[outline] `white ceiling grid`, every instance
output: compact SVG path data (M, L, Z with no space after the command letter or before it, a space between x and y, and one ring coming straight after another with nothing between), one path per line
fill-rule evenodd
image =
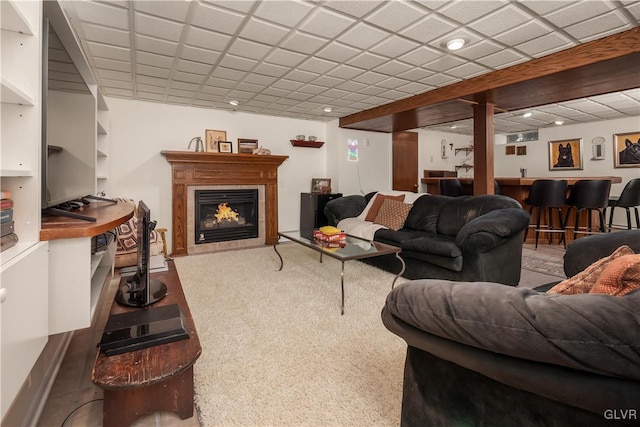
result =
M63 5L84 48L102 91L106 96L316 120L329 120L408 97L575 46L582 43L636 27L640 18L640 1L539 1L470 1L269 0L197 1L73 1L65 0ZM508 133L547 126L558 118L570 123L640 115L640 96L636 90L532 109L534 116L529 119L518 118L518 111L496 115L496 131ZM443 44L452 37L463 37L469 43L457 52L448 52ZM458 123L457 132L469 132L471 124L467 121ZM228 104L233 99L240 101L238 107ZM330 112L323 111L326 105L334 109Z

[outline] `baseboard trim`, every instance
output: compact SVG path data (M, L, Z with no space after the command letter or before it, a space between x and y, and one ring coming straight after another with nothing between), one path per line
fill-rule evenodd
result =
M73 331L50 336L46 345L2 421L2 425L16 425L35 427L38 422L48 398L70 343L73 336Z

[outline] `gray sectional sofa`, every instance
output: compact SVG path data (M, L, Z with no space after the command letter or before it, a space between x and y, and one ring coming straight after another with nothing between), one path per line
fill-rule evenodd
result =
M373 240L401 247L401 255L407 266L403 276L410 279L433 278L466 281L487 281L516 286L520 281L522 245L525 232L529 224L530 216L515 199L499 195L488 195L453 197L425 194L415 199L402 228L396 231L380 227L373 235ZM324 212L331 223L349 233L355 218L361 218L357 222L364 222L363 212L370 205L375 192L365 196L353 195L331 200L325 207ZM395 256L370 258L367 262L397 274L401 267Z

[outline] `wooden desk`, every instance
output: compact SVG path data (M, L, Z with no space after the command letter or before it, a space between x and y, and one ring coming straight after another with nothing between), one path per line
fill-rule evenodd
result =
M178 303L185 317L190 338L183 340L109 357L98 351L92 373L92 381L104 390L103 426L108 427L122 427L131 425L137 418L159 411L168 411L176 413L183 419L193 416L194 399L193 368L202 351L195 325L184 295L178 275L173 261L168 261L169 271L152 274L153 278L163 281L167 286L168 292L167 296L152 306L160 306ZM122 313L141 309L121 306L114 300L110 314Z
M498 177L494 180L499 184L501 194L511 197L518 201L527 211L529 208L525 201L529 194L533 182L539 179L567 180L569 191L578 180L597 179L606 179L611 180L612 184L621 183L623 179L619 176L578 177L528 177L524 178L516 177ZM422 178L421 182L427 185L427 192L431 194L439 194L439 181L447 179L457 179L455 178L437 178ZM473 194L473 178L457 178L462 182L465 194ZM573 228L573 218L569 218L569 223L567 227ZM526 242L534 242L531 232ZM568 240L571 240L571 233L567 233ZM540 242L544 241L542 238L547 235L542 233ZM586 217L585 222L581 225L586 225ZM563 215L567 212L564 210ZM544 219L546 220L546 213Z

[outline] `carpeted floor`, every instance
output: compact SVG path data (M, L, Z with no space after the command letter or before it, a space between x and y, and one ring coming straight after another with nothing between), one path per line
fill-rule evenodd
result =
M279 260L271 247L177 258L175 262L200 336L203 352L195 367L196 401L202 426L399 426L405 342L385 329L380 319L380 312L395 276L359 262L348 262L345 267L345 315L340 316L340 262L326 257L321 265L318 253L294 244L279 245L285 267L278 273Z

